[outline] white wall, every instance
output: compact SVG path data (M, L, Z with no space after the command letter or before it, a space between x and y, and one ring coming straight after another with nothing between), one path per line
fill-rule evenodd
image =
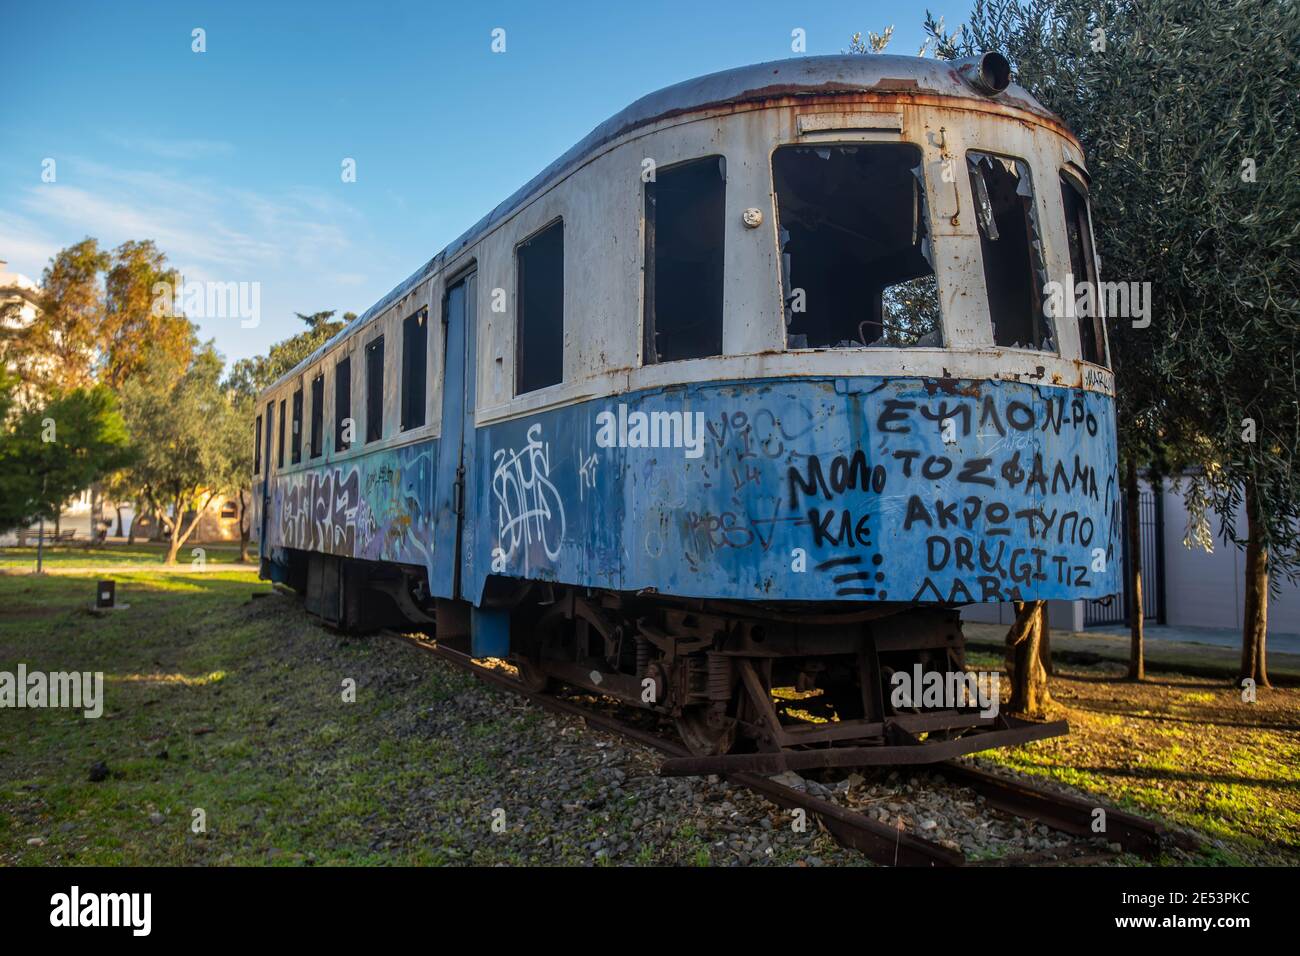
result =
M1188 531L1188 513L1182 495L1185 482L1168 481L1163 488L1166 623L1171 626L1239 629L1242 625L1244 552L1231 544L1225 544L1218 538L1218 520L1211 514L1211 530L1215 537L1213 551L1209 554L1198 547L1186 548L1182 542ZM1283 583L1280 596L1269 598L1268 621L1270 634L1300 634L1300 586ZM973 622L1009 625L1015 618L1011 604L970 605L962 611L962 619ZM1081 630L1083 626L1083 601L1071 602L1050 602L1049 614L1053 628ZM1235 532L1241 536L1245 534L1245 515L1239 515ZM1144 575L1154 574L1155 568L1144 568Z
M1169 481L1164 487L1164 541L1167 624L1180 626L1240 628L1243 611L1244 552L1231 544L1225 544L1218 538L1218 519L1211 514L1211 530L1215 538L1212 553L1184 547L1183 540L1187 533L1187 511L1182 496L1182 482ZM1269 600L1268 619L1270 633L1300 634L1300 587L1283 583L1281 596ZM1239 514L1235 533L1245 537L1244 515Z

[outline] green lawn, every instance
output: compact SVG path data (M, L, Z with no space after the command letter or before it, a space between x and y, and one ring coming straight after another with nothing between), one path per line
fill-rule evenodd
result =
M590 812L591 833L553 851L536 850L536 829L486 837L492 807L499 806L511 775L535 773L552 758L554 730L545 727L541 711L505 700L482 702L478 680L388 638L353 639L328 631L308 618L297 601L275 593L251 573L126 572L115 575L126 609L97 616L89 612L93 577L0 575L0 669L104 671L106 704L99 720L57 709L0 709L0 865L372 864L513 863L539 851L546 862L590 863L582 845L609 824ZM653 847L641 862L691 862L705 850L704 838L688 834ZM600 813L625 821L641 812L631 796ZM343 680L356 681L356 702L343 702ZM206 815L206 833L191 830L196 808ZM103 762L107 778L92 782L91 768ZM471 718L457 712L461 706L477 707Z
M102 546L66 545L44 547L43 561L51 568L116 566L144 566L163 563L167 550L166 545L151 542L132 544L110 544ZM198 556L192 553L195 548L202 548L204 561L209 564L238 562L239 548L236 543L186 545L178 553L177 562L189 566ZM19 570L35 570L38 550L34 547L2 547L0 551L0 569ZM255 559L255 548L251 553Z
M0 709L0 864L177 864L517 862L535 852L536 833L496 841L474 836L468 822L485 820L514 774L530 774L550 759L554 736L533 708L478 700L475 679L386 638L352 639L327 631L250 572L166 573L125 569L114 574L125 610L93 615L93 576L0 575L0 670L103 671L106 703L98 720L65 709ZM1244 705L1230 685L1175 675L1138 686L1117 680L1118 664L1061 669L1051 688L1073 731L1068 736L988 756L1027 772L1046 775L1198 829L1219 841L1209 862L1300 862L1300 690L1262 691L1258 705ZM691 862L704 839L688 835L674 845L656 845L644 862ZM580 842L546 860L585 862ZM344 703L340 688L347 677L357 682L356 703ZM628 817L639 813L634 801L602 811ZM206 813L206 833L190 831L195 808ZM91 768L103 762L108 778L92 782ZM975 667L996 663L973 654Z
M0 577L0 670L13 671L20 660L30 669L104 671L106 705L99 720L61 709L0 709L0 864L141 864L319 862L437 862L440 840L395 857L378 846L376 821L397 828L420 808L411 791L434 768L458 773L463 758L412 728L405 717L472 683L473 678L433 666L417 651L395 654L391 640L349 641L309 623L296 603L276 596L251 599L271 589L251 573L170 574L129 572L118 576L119 598L130 607L98 618L87 612L89 579L73 577ZM345 676L358 681L357 703L344 705L340 689ZM190 832L195 808L206 813L207 833ZM111 772L106 780L91 782L91 767L102 760ZM412 654L419 658L423 671L411 673Z

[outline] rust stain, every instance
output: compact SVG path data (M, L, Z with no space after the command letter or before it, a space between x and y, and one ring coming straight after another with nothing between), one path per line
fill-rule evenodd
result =
M929 396L933 397L939 392L951 396L961 396L973 398L977 398L982 394L981 381L977 379L967 381L965 385L961 384L962 380L950 376L946 367L939 379L929 378L925 379L924 386Z

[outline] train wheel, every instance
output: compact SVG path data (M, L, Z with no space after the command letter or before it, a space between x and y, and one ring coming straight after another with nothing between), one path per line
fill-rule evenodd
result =
M557 606L544 612L534 625L533 638L526 646L515 651L511 659L517 668L520 681L528 692L541 693L553 691L557 682L543 670L542 661L547 657L571 658L574 633L572 620L566 618Z
M537 661L519 654L513 660L518 672L520 682L526 690L532 693L545 693L554 689L554 681L546 672L542 670Z
M715 756L729 753L735 745L738 723L732 718L716 714L706 705L687 708L675 722L680 737L692 754L699 756Z

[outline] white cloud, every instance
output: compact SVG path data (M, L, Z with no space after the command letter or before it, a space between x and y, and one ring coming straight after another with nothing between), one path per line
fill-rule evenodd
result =
M378 247L364 216L329 190L301 187L274 194L224 185L205 178L113 166L72 156L60 161L57 184L34 183L9 195L0 207L0 258L9 259L11 271L22 271L36 279L52 254L89 234L108 249L128 239L153 239L185 278L200 281L261 282L263 325L253 336L225 325L200 322L203 335L214 335L228 356L237 357L264 349L272 339L296 332L291 312L329 308L362 311L386 289L368 290L369 277L392 271L386 251Z
M175 160L193 160L211 157L232 155L235 150L234 144L226 141L201 139L164 139L126 136L119 133L112 132L104 134L108 141L128 151L142 153L159 158Z

